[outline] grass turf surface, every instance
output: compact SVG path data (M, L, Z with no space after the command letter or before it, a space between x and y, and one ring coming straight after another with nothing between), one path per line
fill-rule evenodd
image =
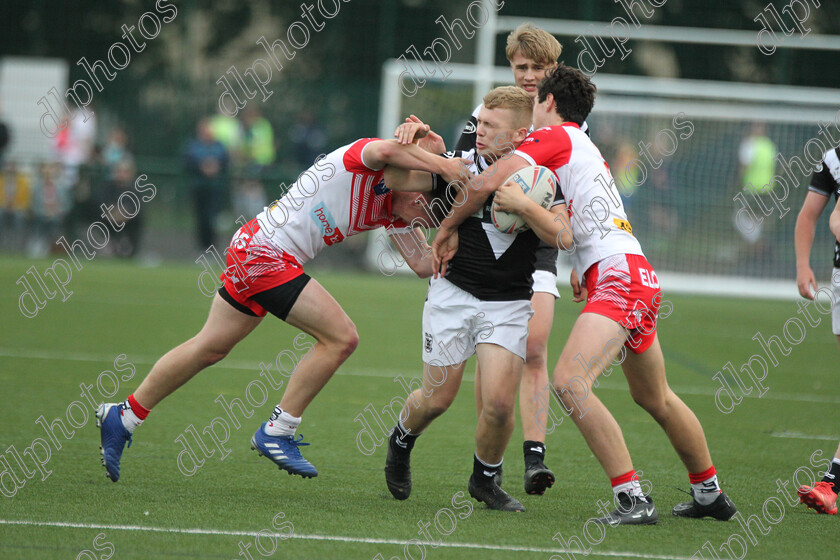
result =
M175 440L192 424L199 433L216 417L227 417L215 398L245 398L246 385L259 378L259 362L273 362L282 349L301 355L292 342L298 331L270 317L222 362L202 373L156 408L123 456L122 479L116 485L105 478L99 462L98 433L90 406L69 409L78 427L69 439L56 429L45 480L37 473L10 497L0 496L0 558L139 558L246 558L238 543L250 543L251 558L428 558L567 558L555 536L578 537L591 558L691 558L705 544L719 555L752 558L833 558L832 546L812 546L835 532L838 519L792 505L777 491L777 478L792 491L832 455L840 433L831 419L840 399L835 390L837 350L828 315L812 314L822 321L818 327L806 326L805 339L770 369L763 398L747 397L728 415L715 408L713 375L729 360L738 368L752 355L763 353L753 334L779 335L790 317L799 317L795 303L664 295L674 310L659 326L671 385L694 410L703 424L722 484L744 516L758 515L750 525L755 544L740 523L673 519L670 508L687 497L675 488L689 488L686 473L657 424L629 398L622 375L613 372L596 391L621 424L636 467L651 484L661 523L652 527L607 527L603 536L586 520L597 515L596 500L611 498L607 479L569 419L547 437L548 462L559 482L542 497L524 495L522 488L521 425L517 427L506 455L504 487L527 507L523 515L494 512L464 496L472 462L475 422L472 379L469 374L454 405L419 439L412 458L414 489L409 501L394 501L383 484L384 446L365 456L355 445L362 424L354 420L369 404L379 412L392 398L406 395L394 376L420 376L420 320L426 282L411 278L314 273L357 324L361 345L306 412L300 431L312 445L302 452L321 472L315 480L289 476L250 450L248 439L283 392L275 391L250 419L233 410L242 427L232 429L225 459L218 448L192 476L183 476L175 462L183 447ZM37 438L49 439L37 418L66 420L68 404L81 400L79 383L93 385L93 399L100 400L97 378L121 353L137 370L109 401L121 400L136 387L155 359L199 330L210 303L197 289L198 267L167 265L153 270L106 260L86 263L67 286L74 292L66 302L54 299L33 319L24 318L18 309L18 278L32 265L42 272L50 262L0 259L0 318L0 472L8 466L22 479L8 446L21 453ZM555 362L578 310L566 290L557 305L548 362ZM403 546L418 535L418 522L432 523L428 530L444 546ZM274 519L285 537L293 525L294 539L255 538L259 530L272 531ZM14 489L13 475L0 473L5 489ZM11 525L8 521L73 525ZM152 532L143 527L174 529L181 532ZM43 447L32 448L43 459Z

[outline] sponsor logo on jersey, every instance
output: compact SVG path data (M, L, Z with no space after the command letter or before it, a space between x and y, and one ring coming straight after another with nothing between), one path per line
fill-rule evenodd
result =
M632 228L628 221L618 218L614 218L614 224L620 229L632 235Z
M344 235L340 231L335 224L336 222L326 206L323 202L310 212L310 216L319 227L321 231L324 242L329 246L339 243L344 239Z
M476 123L472 122L473 121L468 121L465 126L463 132L465 134L475 134L476 132Z
M653 270L646 270L642 268L638 268L641 282L644 286L655 289L660 287L657 275Z
M429 333L424 333L424 349L426 353L431 353L432 351L432 347L433 339L431 334Z
M382 195L390 192L390 189L385 186L385 182L383 178L380 182L373 186L373 191L375 195Z

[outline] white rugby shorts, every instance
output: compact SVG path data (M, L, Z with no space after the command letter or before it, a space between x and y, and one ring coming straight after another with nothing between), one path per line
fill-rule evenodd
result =
M525 360L529 321L533 313L530 300L498 301L488 301L480 300L443 278L431 279L423 314L423 342L422 351L424 363L434 366L450 366L460 364L473 355L477 344L488 343L501 346Z
M560 296L557 287L557 275L548 271L540 270L535 270L532 277L533 279L533 285L532 289L534 293L540 292L549 293L559 300Z

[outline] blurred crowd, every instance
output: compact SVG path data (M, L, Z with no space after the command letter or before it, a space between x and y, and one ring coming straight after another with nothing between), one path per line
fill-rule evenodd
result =
M54 242L63 235L72 240L84 236L91 223L105 220L99 205L112 205L123 191L132 189L136 176L136 166L129 145L129 138L123 129L115 127L108 133L104 143L96 144L96 117L90 117L86 122L80 114L72 114L67 124L51 142L50 157L39 161L18 161L5 155L14 140L14 131L5 126L7 143L0 150L0 249L42 257L58 250ZM142 220L139 216L130 221L127 217L113 216L127 225L119 232L115 232L103 253L129 257L134 255L139 245Z
M130 134L118 125L101 131L95 116L85 121L79 113L68 118L68 124L51 142L49 157L34 161L9 157L9 148L14 142L14 131L0 120L0 251L20 253L33 257L44 257L60 249L55 243L62 235L71 240L85 237L87 229L93 222L104 220L102 205L112 206L123 191L132 189L138 175ZM217 242L217 230L228 230L238 215L250 219L264 208L269 197L277 198L278 139L271 122L262 115L258 107L249 107L237 119L220 113L199 119L192 138L185 139L183 152L177 165L181 170L187 191L182 193L194 210L196 248L202 251ZM327 140L325 131L311 113L301 114L282 141L284 148L282 164L288 168L295 166L300 171L312 165L317 156L324 152ZM102 254L130 258L139 252L146 217L142 211L134 217L124 217L125 227L112 235ZM232 222L224 228L216 227L221 219Z

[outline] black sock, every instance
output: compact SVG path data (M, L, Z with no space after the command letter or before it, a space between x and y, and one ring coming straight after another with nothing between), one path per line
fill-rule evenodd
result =
M394 441L396 449L408 452L412 450L416 440L420 434L412 434L409 430L404 428L400 422L392 429L392 437Z
M526 466L532 463L540 462L544 461L546 448L544 443L537 441L528 440L523 443L524 458Z
M829 470L825 474L822 480L823 481L835 484L833 489L836 493L840 492L840 462L838 459L834 459L830 465Z
M474 456L473 475L477 482L488 484L492 482L497 471L501 470L501 462L495 466L489 466L484 463L475 455Z

